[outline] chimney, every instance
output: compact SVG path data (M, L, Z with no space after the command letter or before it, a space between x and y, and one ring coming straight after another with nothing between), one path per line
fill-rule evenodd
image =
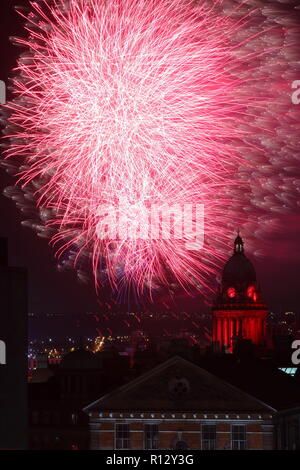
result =
M0 267L7 267L8 265L8 243L7 239L8 238L0 237Z

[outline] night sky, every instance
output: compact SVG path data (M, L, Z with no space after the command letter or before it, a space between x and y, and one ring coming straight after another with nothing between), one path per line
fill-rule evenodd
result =
M2 196L3 188L14 184L14 179L1 170L0 177L0 211L1 215L0 236L7 236L9 240L9 260L11 265L27 266L29 273L29 307L31 312L42 313L58 312L67 314L99 310L97 300L92 283L88 285L84 285L78 282L74 271L61 273L57 271L52 248L48 246L47 241L38 238L32 230L21 226L22 215L12 201ZM268 256L253 260L255 265L265 298L271 310L276 312L290 310L299 311L299 295L300 285L299 278L300 256L299 242L300 238L300 207L298 212L280 216L281 225L284 229L280 235L276 234L267 242L272 245L272 250L268 250ZM0 9L1 15L1 64L0 79L7 83L8 73L14 66L19 50L8 42L8 36L22 35L22 21L14 11L13 6L16 2L12 0L2 0ZM182 303L187 309L195 310L198 301L188 299ZM261 248L263 242L257 239L257 249ZM28 1L20 1L16 4L26 4ZM199 300L199 309L209 307L203 307ZM247 250L247 240L245 240L245 250Z

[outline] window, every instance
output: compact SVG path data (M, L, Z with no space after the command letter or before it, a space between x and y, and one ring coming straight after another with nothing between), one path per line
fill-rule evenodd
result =
M295 367L279 367L279 371L280 370L292 376L296 376L295 375L297 371L297 368Z
M232 428L232 449L235 450L242 450L246 449L246 426L244 425L233 425Z
M159 433L158 425L156 424L145 424L144 432L145 434L145 449L158 449Z
M90 434L90 449L93 450L98 450L101 448L100 445L101 444L100 439L100 433L98 429L91 429Z
M216 447L216 426L214 425L203 425L202 428L202 450L214 450Z
M76 425L78 421L78 417L77 413L71 413L70 420L73 425Z
M129 425L124 423L117 423L116 426L116 449L128 449L130 448L129 429Z

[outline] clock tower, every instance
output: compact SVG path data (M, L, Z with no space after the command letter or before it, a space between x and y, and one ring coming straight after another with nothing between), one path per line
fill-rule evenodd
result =
M266 341L266 318L268 310L262 298L260 288L253 265L244 252L244 243L239 233L234 242L234 246L233 253L225 265L223 270L221 286L212 311L213 317L213 342L215 346L221 350L225 349L232 353L234 344L237 340L242 339L251 340L254 345L265 345Z

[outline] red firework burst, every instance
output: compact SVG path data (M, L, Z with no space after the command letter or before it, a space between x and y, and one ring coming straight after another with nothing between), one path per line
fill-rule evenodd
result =
M68 0L43 0L31 3L32 11L27 16L28 39L14 39L27 49L18 62L18 75L13 81L15 98L6 106L9 112L7 133L11 141L6 156L22 159L19 181L22 189L21 203L33 197L42 222L35 225L40 233L50 235L60 257L66 252L76 267L84 257L90 261L97 287L106 275L114 285L136 285L139 291L170 282L171 277L184 286L195 285L201 288L221 260L234 227L245 227L246 235L263 215L263 210L277 207L272 192L277 176L277 169L284 157L272 154L283 138L284 125L278 125L280 106L286 111L287 104L278 93L288 89L282 78L291 58L284 56L282 47L291 28L271 22L262 5L254 10L245 2L174 0ZM194 211L184 228L184 209L203 205L205 242L201 249L187 249L197 224ZM162 214L172 207L169 236L151 236L152 207ZM266 86L265 79L273 74L273 87ZM284 197L290 199L289 189L283 189ZM283 185L289 176L284 174L279 181ZM288 46L289 55L294 49Z

